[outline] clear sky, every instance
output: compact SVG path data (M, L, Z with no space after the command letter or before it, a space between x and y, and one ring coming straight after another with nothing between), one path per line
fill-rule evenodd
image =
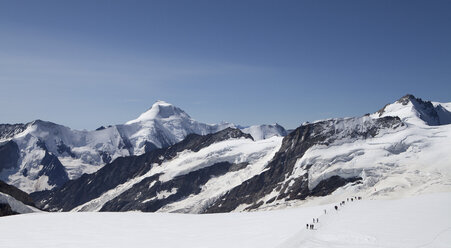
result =
M103 125L123 123L138 116L158 100L165 100L183 109L195 119L206 123L216 123L223 120L243 125L278 123L288 128L295 128L303 122L333 117L359 116L374 111L408 93L427 100L451 102L451 1L359 1L244 1L99 1L41 1L0 0L0 123L28 122L40 118L79 129L93 129Z

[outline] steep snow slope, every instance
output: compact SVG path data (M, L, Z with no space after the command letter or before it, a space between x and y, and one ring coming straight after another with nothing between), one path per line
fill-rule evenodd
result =
M0 180L0 216L2 216L19 213L28 213L40 211L34 207L33 199L26 193L20 190L13 186L7 184Z
M176 145L176 149L170 148L176 155L166 156L164 150L138 158L130 157L111 164L98 173L86 176L58 190L36 194L36 199L43 208L55 211L128 211L132 210L201 213L244 211L279 208L292 205L334 202L338 198L358 193L367 198L396 198L405 195L415 195L427 192L451 191L451 155L448 150L451 145L451 125L438 124L444 121L436 111L444 109L442 114L447 115L446 109L407 95L374 114L360 117L331 119L304 124L283 138L279 137L253 141L238 130L225 130L207 137L193 136ZM200 150L190 149L190 142L204 144ZM228 132L235 133L235 139L230 139ZM133 173L128 176L122 176L129 171ZM204 138L215 142L205 143ZM121 169L130 167L126 172Z
M131 143L134 150L133 154L138 155L143 153L150 148L157 147L159 148L168 146L179 142L185 138L188 134L193 133L203 135L220 131L228 127L233 127L234 125L229 123L217 124L207 124L198 122L192 119L189 115L179 108L163 101L157 101L149 110L140 115L137 119L129 121L125 125L121 125L120 128Z
M83 176L51 191L38 192L31 194L38 206L44 209L54 211L68 211L74 209L78 211L127 211L131 210L156 211L163 207L168 211L189 212L200 212L211 202L231 188L240 184L245 180L261 172L266 164L279 149L282 137L274 137L264 140L254 141L249 134L245 134L237 129L228 128L219 132L203 136L190 134L181 142L167 148L157 149L142 155L120 158L102 168L95 173Z
M37 208L27 205L26 205L13 197L4 193L0 192L0 204L8 204L14 212L22 214L25 213L41 212Z
M286 136L287 132L283 127L278 124L273 124L275 125L256 125L247 127L239 128L245 133L247 133L251 135L254 139L255 140L260 140L270 138L276 136Z
M151 190L156 182L163 184L181 176L215 165L219 163L228 162L232 164L244 164L245 167L210 179L204 185L200 185L202 189L199 193L191 195L178 201L167 204L160 211L185 212L198 213L228 190L240 184L251 177L262 172L267 163L274 155L280 146L282 137L273 137L266 140L254 141L250 139L230 139L215 143L196 152L188 150L178 153L176 157L164 162L159 165L153 166L151 170L142 176L136 177L106 192L99 197L73 209L73 211L98 211L102 209L106 203L113 200L128 190L150 178L157 175L158 177L152 181L146 182L145 187ZM171 195L176 194L178 190L185 190L173 187L169 191L161 189L151 193L157 196L149 196L141 195L141 193L145 194L144 190L139 190L139 195L132 195L137 202L134 207L140 206L139 202L146 203L151 203L151 201L163 200ZM116 211L125 209L106 209Z
M61 185L70 178L74 178L78 177L83 173L92 173L103 164L121 156L129 155L122 138L116 127L90 132L73 130L67 127L48 122L38 120L28 124L26 129L12 138L18 147L19 156L18 165L1 172L1 178L10 183L27 192L52 188L57 185Z
M435 125L439 123L446 123L447 117L451 115L446 109L450 104L434 103L434 109L425 110L430 104L412 96L408 95L395 102L386 106L382 110L374 114L369 118L377 118L387 116L398 116L405 124L405 128L401 128L394 132L383 133L370 139L340 140L328 145L319 144L308 149L302 157L297 160L293 170L294 175L308 174L308 188L315 188L321 181L336 175L343 177L362 177L361 183L347 185L329 195L319 198L309 198L304 202L289 203L282 199L269 204L264 204L261 208L278 208L289 205L329 203L354 194L359 194L371 199L396 198L434 192L451 192L451 131L451 124Z
M78 178L84 173L93 173L106 164L119 157L134 155L140 155L148 151L158 148L167 147L183 140L190 133L203 135L219 131L235 125L229 123L215 124L208 124L197 122L182 110L168 103L158 100L151 108L136 119L121 125L110 126L93 131L82 131L74 130L64 126L49 122L38 120L25 125L21 124L13 125L0 125L0 150L4 143L12 141L18 145L19 160L8 158L7 164L16 164L16 166L5 168L0 167L0 178L28 192L50 189L56 186L60 186L68 180ZM284 129L280 126L253 126L252 133L258 133L260 138L284 134Z
M451 124L451 113L449 109L450 103L433 103L429 101L424 101L420 98L416 98L412 95L406 95L394 103L386 105L384 108L373 114L373 117L396 116L400 117L404 121L417 125L425 125L433 126Z
M285 248L304 247L328 248L341 247L359 248L374 247L412 247L431 247L440 248L448 247L451 242L451 213L448 209L451 204L451 193L442 193L397 200L365 200L349 203L338 211L332 210L332 205L305 207L273 211L200 215L132 212L122 213L62 213L17 215L0 219L0 247L34 247L38 248L95 247L158 247L162 248L179 247L235 247L260 248L281 247ZM320 223L316 225L316 230L306 230L305 225L312 222L312 218L319 218ZM324 215L323 209L327 209L328 213Z
M332 119L305 124L292 132L284 138L281 149L269 163L267 170L231 190L209 208L206 212L221 212L280 208L302 204L313 204L333 202L337 199L358 193L370 198L397 198L407 195L416 195L428 192L451 192L451 154L448 150L451 146L451 127L446 121L450 113L439 103L433 104L408 95L395 102L386 106L375 114L356 118ZM249 192L249 188L255 189Z

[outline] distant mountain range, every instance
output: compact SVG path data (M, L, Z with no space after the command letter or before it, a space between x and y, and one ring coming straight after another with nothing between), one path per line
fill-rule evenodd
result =
M179 108L161 101L156 102L151 108L136 119L121 125L112 126L94 131L76 131L53 123L37 121L27 124L1 125L0 174L2 179L31 194L37 206L48 211L150 211L196 213L206 213L279 208L297 204L333 201L347 195L357 194L370 198L386 198L430 192L451 191L451 103L441 103L424 101L411 95L406 95L395 102L387 105L377 112L360 117L329 119L304 124L289 133L279 125L264 125L249 127L242 127L227 123L212 125L196 122Z
M164 148L181 141L189 134L197 134L204 135L217 132L228 127L239 128L233 124L229 123L215 124L206 124L194 120L181 109L162 101L156 101L149 110L140 115L137 119L129 121L125 124L106 127L101 127L94 131L80 131L50 122L38 120L25 124L0 124L0 179L22 189L28 193L61 186L70 179L76 179L84 173L93 173L106 164L120 157L136 155L140 155L158 148ZM276 123L275 125L260 125L248 127L240 127L244 132L249 133L257 140L277 136L287 135L285 129Z

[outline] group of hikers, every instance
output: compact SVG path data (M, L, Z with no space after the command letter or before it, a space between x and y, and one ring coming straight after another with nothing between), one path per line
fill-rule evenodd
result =
M344 206L346 203L347 202L351 201L352 203L355 200L360 200L363 198L359 196L352 196L354 197L347 198L346 201L341 201L339 204L340 207ZM315 224L319 223L319 218L313 218L313 223L307 223L306 225L306 229L311 230L315 230ZM339 208L338 205L335 205L334 207L335 211L338 211ZM324 210L324 214L327 214L327 210L325 208Z

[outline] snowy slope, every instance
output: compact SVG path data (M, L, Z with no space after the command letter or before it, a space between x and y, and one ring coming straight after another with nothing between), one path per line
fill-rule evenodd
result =
M50 174L42 173L44 166L44 160L45 156L54 156L53 161L60 160L55 163L64 165L62 166L63 174L67 173L68 178L74 178L78 177L83 173L91 173L97 170L103 164L121 156L129 155L129 151L125 149L121 135L116 127L112 127L107 129L96 131L83 131L73 130L67 127L52 123L38 120L28 124L26 129L22 132L14 136L12 139L18 146L20 156L17 167L6 171L2 171L2 178L6 181L27 192L52 188L56 185L61 185L64 181L60 183L51 183L52 179L58 181L63 175L54 173Z
M363 178L358 184L350 184L338 189L331 194L320 198L311 197L301 202L287 202L284 198L268 204L264 204L259 209L269 209L304 204L309 205L322 204L336 201L337 199L357 194L373 199L397 198L433 192L451 192L451 125L438 123L445 123L450 113L446 109L451 105L447 103L434 103L435 112L425 108L428 104L409 95L396 102L385 106L383 110L365 118L375 119L390 116L400 117L405 126L394 131L383 132L369 139L357 139L341 138L330 144L318 144L307 150L303 156L296 161L291 175L287 180L304 175L308 175L308 188L313 189L323 180L336 176L344 178L357 177ZM346 124L348 129L353 124Z
M137 119L129 121L124 125L120 125L120 129L129 140L133 148L133 154L138 155L144 153L146 149L146 142L150 142L155 146L159 148L168 146L179 142L185 138L188 134L193 133L203 135L220 131L228 127L233 127L234 125L229 123L217 124L208 124L197 122L181 109L163 101L157 101L149 110L140 115Z
M451 126L446 120L450 113L447 109L448 104L426 102L412 96L408 95L373 114L355 118L330 119L305 124L287 135L283 141L280 152L268 163L267 170L231 190L209 208L207 212L222 212L267 209L275 209L306 204L328 203L358 193L367 198L377 199L396 198L430 192L451 192Z
M416 98L412 95L406 95L394 103L386 105L384 108L373 114L373 117L396 116L400 117L403 121L417 125L427 125L431 126L444 125L451 124L451 110L449 110L450 103L440 103L436 102L424 101L420 98Z
M96 247L158 247L162 248L179 247L236 247L259 248L282 247L286 248L303 247L327 248L342 247L360 248L373 247L395 247L399 248L410 247L431 247L440 248L448 247L451 242L451 213L448 209L451 204L451 193L441 193L396 200L363 200L347 204L337 212L332 211L332 205L324 205L312 207L302 207L277 211L268 211L245 213L235 213L200 215L132 212L122 213L62 213L18 215L0 218L0 247L34 247L39 248ZM312 218L319 218L320 223L316 226L316 230L306 230L305 225L312 222ZM329 212L324 215L324 208Z
M281 126L278 124L274 124L272 125L255 125L247 127L239 128L245 133L247 133L251 135L254 139L255 140L260 140L270 138L276 136L282 137L287 135L287 131Z
M125 124L111 126L93 131L82 131L74 130L64 126L49 122L38 120L25 125L0 125L0 147L3 143L13 140L18 146L19 158L15 167L3 169L0 166L0 179L16 186L27 192L31 192L53 188L61 185L69 179L79 178L84 173L93 173L103 166L119 157L134 155L139 155L156 148L167 147L181 141L189 134L193 133L203 135L216 132L235 125L229 123L215 124L207 124L196 121L179 108L163 101L156 101L149 110L140 115L137 119L129 121ZM252 133L258 133L260 138L284 135L284 129L280 126L253 126Z
M39 206L54 211L128 211L132 210L170 212L205 213L275 209L291 206L328 203L357 193L369 199L387 199L432 192L451 192L451 152L451 125L443 123L449 113L439 102L432 104L410 96L406 96L376 113L359 117L330 119L304 124L283 138L277 137L255 141L238 130L228 129L207 137L193 136L171 147L175 155L167 156L165 149L143 157L122 158L121 162L110 164L102 171L73 182L69 185L51 192L35 195ZM149 114L132 123L139 123L155 116ZM200 150L190 148L190 144L203 144ZM123 174L131 170L137 170L126 177ZM118 166L129 169L124 173ZM232 139L228 132L236 134ZM206 143L203 138L212 142Z
M17 200L13 197L7 194L0 192L0 203L4 203L9 205L14 212L23 214L24 213L30 213L37 212L41 212L41 211L34 207L26 205L23 203Z
M151 170L143 175L132 179L106 192L99 197L73 209L72 211L99 211L107 202L112 200L136 185L153 176L158 175L157 181L148 182L150 185L145 187L151 188L157 182L162 183L170 181L175 178L216 164L222 162L228 162L234 164L247 164L245 168L227 173L227 174L210 179L205 185L201 185L202 189L198 194L194 194L179 201L166 205L160 211L183 212L200 213L206 206L232 188L240 184L251 177L262 172L268 162L278 150L282 141L282 137L271 137L273 138L257 141L243 138L237 139L230 139L215 143L196 152L188 150L183 151L169 161L165 161L159 165L153 166ZM173 194L177 193L178 188L173 188L169 191L163 190L156 192L157 196L143 199L142 203L166 198ZM135 198L137 199L141 194Z

